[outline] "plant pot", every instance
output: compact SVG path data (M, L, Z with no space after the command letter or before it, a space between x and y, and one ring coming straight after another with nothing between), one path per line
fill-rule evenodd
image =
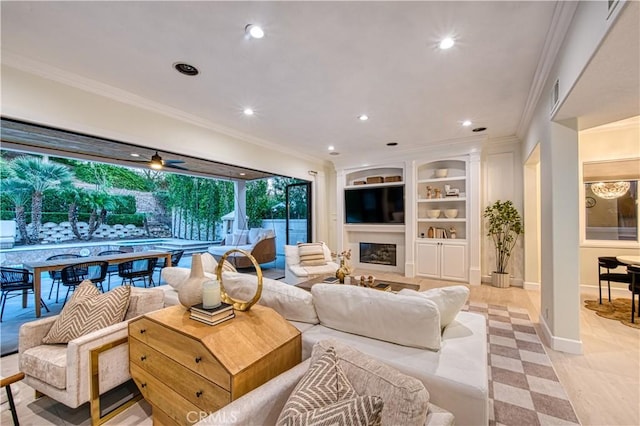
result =
M492 272L492 286L500 288L508 288L510 285L510 273L506 273L494 272L496 271Z

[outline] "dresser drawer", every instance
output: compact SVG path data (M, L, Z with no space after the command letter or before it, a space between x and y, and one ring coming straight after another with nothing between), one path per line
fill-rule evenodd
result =
M138 366L157 379L171 388L190 402L205 411L214 411L226 405L231 401L230 392L201 376L197 374L143 343L131 338L129 348L130 362Z
M230 376L227 371L218 361L200 342L145 318L141 318L129 324L129 334L131 338L136 339L142 342L180 364L197 373L212 380L226 390L230 391Z
M165 414L177 423L181 425L189 425L195 423L200 420L200 414L202 410L197 407L175 392L136 364L130 363L131 375L146 400L155 407L161 407Z

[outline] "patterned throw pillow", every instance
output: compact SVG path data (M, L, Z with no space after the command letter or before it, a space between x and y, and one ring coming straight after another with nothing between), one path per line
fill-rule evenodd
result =
M298 248L301 266L319 266L326 265L326 260L324 254L323 243L299 243Z
M331 424L350 425L379 425L383 406L382 399L376 396L358 396L353 387L338 364L334 348L330 347L309 369L297 385L287 401L279 417L277 425L327 425Z
M66 343L81 336L120 322L124 319L129 303L131 288L127 286L120 286L106 293L102 294L91 281L85 280L79 285L69 301L65 305L48 333L43 339L43 343L48 344Z

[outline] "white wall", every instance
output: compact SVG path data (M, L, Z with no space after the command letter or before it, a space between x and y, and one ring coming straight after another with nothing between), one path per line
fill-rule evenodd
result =
M332 181L327 179L325 169L331 166L322 161L282 151L271 145L263 144L224 134L203 122L195 123L183 117L171 116L162 111L153 111L89 91L43 78L3 64L1 77L2 91L2 116L146 146L161 150L174 151L187 155L241 166L306 180L314 180L314 192L322 197L315 205L323 205L325 199L333 197L335 186L326 186ZM319 214L314 225L317 239L329 241L327 215ZM308 174L311 169L319 172L315 179Z
M541 243L541 321L546 339L553 349L576 353L582 352L579 323L579 267L578 196L580 189L578 175L579 165L576 120L561 124L553 122L551 93L554 83L559 79L559 101L553 112L557 110L571 93L572 89L599 46L623 5L619 4L615 13L610 18L607 9L607 2L579 2L569 28L552 65L524 138L522 159L529 158L536 146L540 146Z
M587 162L640 158L640 116L601 126L580 132L579 151L581 165ZM597 257L604 256L637 255L640 251L640 246L637 242L621 241L585 241L584 235L585 223L583 199L581 202L580 226L581 230L580 259L580 285L596 288L598 284L598 276ZM626 285L617 283L611 283L612 289L619 289L622 295L628 296L629 292ZM584 196L583 186L580 193ZM625 272L622 267L619 272Z

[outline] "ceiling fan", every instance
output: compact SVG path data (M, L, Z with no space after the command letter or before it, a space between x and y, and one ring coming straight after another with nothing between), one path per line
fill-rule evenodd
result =
M140 161L136 161L139 163L145 163L151 168L155 170L160 170L164 168L169 168L188 171L188 169L184 167L177 165L185 162L181 160L165 160L159 155L157 151L152 155L151 159L147 161L148 160Z

